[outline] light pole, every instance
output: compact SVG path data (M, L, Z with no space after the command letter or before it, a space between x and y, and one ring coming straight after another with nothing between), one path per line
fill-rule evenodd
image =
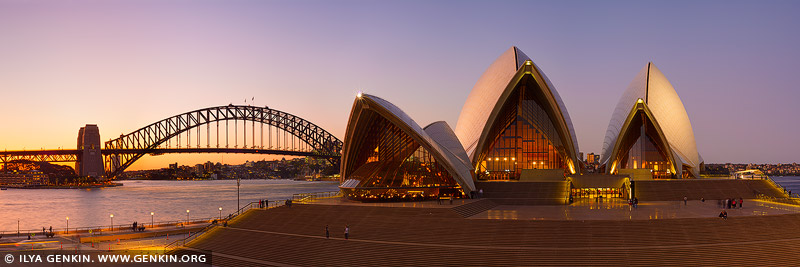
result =
M151 218L151 228L155 227L154 226L154 222L153 215L154 217L154 212L150 212Z
M221 221L221 215L222 207L219 207L219 218Z
M66 233L68 234L69 217L66 217Z
M187 216L186 223L188 226L189 222L189 214L190 210L187 209L186 212Z
M237 214L240 209L240 196L239 192L240 186L240 177L237 177Z
M112 214L110 214L111 226L111 231L113 231L113 219L114 215Z

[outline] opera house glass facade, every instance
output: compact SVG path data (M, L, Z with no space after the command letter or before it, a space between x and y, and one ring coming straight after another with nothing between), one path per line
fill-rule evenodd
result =
M469 96L461 112L455 132L468 154L476 179L481 181L508 180L519 180L525 176L549 175L553 178L563 178L565 174L574 174L580 171L577 156L578 149L573 127L566 109L560 97L553 86L541 70L518 48L512 47L497 59L479 79ZM523 170L549 170L544 172L531 171L523 172Z
M613 114L607 130L601 155L601 169L610 174L628 174L638 179L689 178L697 177L704 162L697 151L691 124L682 102L672 86L663 74L652 63L648 63L635 78L620 99Z
M445 196L452 197L463 197L466 193L474 190L474 185L469 177L470 173L466 163L466 156L448 125L443 122L436 122L423 129L407 115L394 105L378 97L360 93L354 103L347 126L341 169L342 179L341 189L348 198L366 201L419 200Z

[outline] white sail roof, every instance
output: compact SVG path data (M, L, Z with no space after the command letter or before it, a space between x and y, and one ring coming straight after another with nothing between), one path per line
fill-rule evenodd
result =
M661 127L668 142L674 153L678 156L682 163L691 167L696 178L699 165L702 161L698 153L692 127L686 110L675 89L659 69L652 63L648 63L635 77L619 100L610 121L607 129L601 154L600 164L606 164L619 134L631 108L639 98L644 100Z

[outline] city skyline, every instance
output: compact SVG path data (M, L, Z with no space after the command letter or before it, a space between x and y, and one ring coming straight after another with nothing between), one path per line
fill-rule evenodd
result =
M497 55L514 45L524 50L550 78L571 114L582 153L601 153L603 137L615 103L638 71L650 61L658 65L684 102L696 136L698 149L707 163L797 163L794 153L800 146L793 136L800 128L795 122L800 109L793 101L800 98L789 73L800 54L793 45L800 41L796 28L800 20L794 17L800 4L788 1L762 2L622 2L596 3L585 1L559 2L382 2L360 1L316 2L118 1L102 2L0 1L0 34L6 37L0 53L0 86L4 93L1 111L16 116L5 116L0 127L0 150L75 148L78 129L86 124L98 124L102 142L154 122L187 111L232 103L267 106L302 117L343 138L351 103L359 91L384 97L404 110L422 126L441 119L454 126L471 88ZM240 162L275 157L260 155L147 155L130 170L166 167L168 163L192 164L208 161Z

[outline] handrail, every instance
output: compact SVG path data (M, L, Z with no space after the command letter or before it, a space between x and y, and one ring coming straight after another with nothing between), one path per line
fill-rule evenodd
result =
M77 227L68 227L70 228L63 227L53 228L53 233L60 234L87 233L91 230L93 233L102 232L121 232L130 231L132 225L129 223L123 223L114 225L113 231L108 225L101 225ZM149 225L147 229L151 229L155 227L175 226L183 224L195 224L207 222L221 219L215 215L214 217L198 218L190 221L182 220L156 221L151 224L145 223L140 223L139 226L144 226ZM21 229L18 231L14 230L6 230L0 231L0 235L6 236L9 235L15 235L19 232L19 235L36 234L42 233L41 229ZM48 227L46 232L50 232Z
M301 202L306 202L313 201L317 199L321 199L341 197L342 195L341 191L330 191L326 192L320 192L304 193L292 194L292 201Z
M219 225L219 223L215 224L213 223L195 232L190 234L184 238L175 240L171 243L164 246L164 253L173 250L180 246L184 246L187 242L191 242L191 241L214 227ZM260 206L261 202L255 201L246 204L234 213L225 218L224 220L220 220L220 222L225 222L233 220L248 210L253 209L261 208ZM262 209L267 209L279 207L284 205L285 200L279 200L277 201L267 201L266 207Z
M765 174L762 174L762 175L767 178L765 180L769 181L771 184L779 189L781 189L785 195L787 195L788 198L792 198L791 194L788 192L786 188L773 180L772 178Z

